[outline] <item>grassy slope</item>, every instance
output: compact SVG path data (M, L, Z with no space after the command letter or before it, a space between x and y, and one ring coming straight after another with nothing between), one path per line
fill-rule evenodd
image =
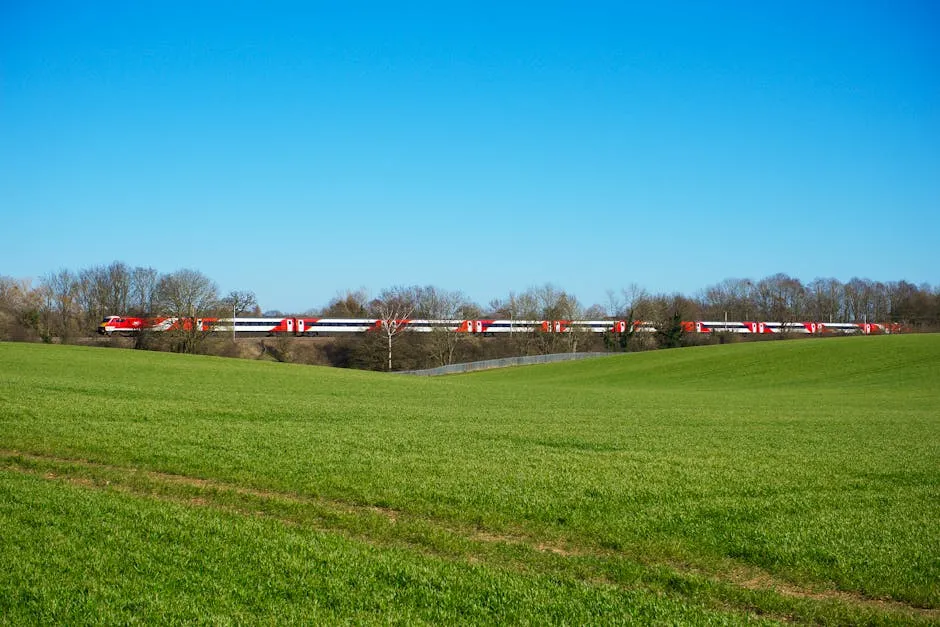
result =
M801 581L834 581L841 587L876 595L890 595L936 606L940 598L940 535L935 522L940 514L940 336L906 336L815 342L780 342L627 356L615 364L602 360L580 364L575 373L555 367L478 375L478 379L502 385L525 382L531 391L541 385L552 399L590 390L606 397L605 412L634 422L579 442L586 449L602 446L643 459L643 468L617 465L628 474L635 471L641 487L619 489L604 523L624 522L617 536L629 535L628 528L643 529L638 535L659 534L691 546L762 566ZM661 514L656 521L646 505L636 517L613 512L638 497L640 503L652 502ZM562 432L557 433L558 442L574 443ZM543 438L549 444L555 436L548 432Z
M652 353L429 380L302 367L129 352L0 344L0 449L95 461L117 469L151 469L342 503L390 508L419 522L556 544L571 554L600 556L608 561L591 565L611 578L610 554L633 563L678 565L730 579L748 568L809 589L832 589L931 607L940 605L940 535L936 530L940 477L940 336L909 336L752 344ZM761 606L755 599L711 590L706 604ZM625 583L656 588L655 577L640 573ZM787 607L780 611L807 618L815 609ZM352 523L346 529L366 538L377 532ZM14 508L6 516L21 523L22 513ZM51 489L29 485L29 495ZM429 621L441 616L417 613Z

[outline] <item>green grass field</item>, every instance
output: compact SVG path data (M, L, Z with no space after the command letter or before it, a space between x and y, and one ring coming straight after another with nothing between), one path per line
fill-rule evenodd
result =
M655 352L430 379L269 363L118 350L0 343L0 613L0 622L196 622L606 623L731 624L768 620L837 624L940 623L940 335L917 335L738 344Z

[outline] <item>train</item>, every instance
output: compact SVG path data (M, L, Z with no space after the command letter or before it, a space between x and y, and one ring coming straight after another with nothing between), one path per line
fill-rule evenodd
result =
M151 318L110 315L104 317L98 326L98 333L105 335L132 335L143 331L164 332L178 330L191 330L249 334L308 336L358 334L379 331L390 326L398 330L421 332L443 331L484 335L542 332L550 333L585 332L597 333L656 332L657 328L650 322L638 320L537 320L491 319L467 320L445 319L413 319L387 320L371 318L263 317L203 318L155 317ZM903 330L899 323L867 323L723 321L681 321L683 331L689 333L779 334L783 333L811 335L840 334L846 335L861 334L865 335L898 333Z

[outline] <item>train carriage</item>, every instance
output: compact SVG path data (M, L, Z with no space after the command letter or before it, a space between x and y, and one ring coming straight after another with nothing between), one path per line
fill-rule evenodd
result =
M130 335L146 330L159 332L183 329L249 334L309 336L364 333L378 330L390 323L407 330L424 333L438 331L487 335L540 332L553 333L584 332L595 333L656 332L656 326L646 321L606 320L546 320L490 319L468 320L446 319L406 319L391 321L377 319L292 317L179 318L169 317L143 318L112 315L104 317L98 327L98 333L109 335L114 333ZM902 330L899 324L889 323L763 322L759 321L681 321L682 329L688 333L778 334L783 333L818 335L823 334L865 334L897 333Z

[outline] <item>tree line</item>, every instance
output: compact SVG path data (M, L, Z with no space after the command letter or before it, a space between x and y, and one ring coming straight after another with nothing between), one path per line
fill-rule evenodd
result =
M619 335L523 333L489 342L472 335L450 333L411 334L397 324L386 324L378 333L304 346L287 337L257 341L260 355L283 360L377 369L396 369L428 367L475 359L579 350L639 350L730 339L682 337L679 320L745 320L791 322L898 322L915 331L940 330L940 288L901 281L883 283L855 277L845 283L835 278L818 278L808 283L782 273L759 279L725 279L693 295L652 293L635 284L608 292L606 302L583 305L574 294L547 283L492 300L484 307L459 292L431 286L398 286L384 289L375 296L361 289L342 292L322 307L300 312L262 311L252 290L234 290L223 295L214 281L197 270L184 269L164 274L151 267L132 267L117 261L76 271L64 269L44 275L36 281L0 276L0 339L70 343L95 337L97 325L105 315L190 317L273 316L299 315L342 318L405 319L488 319L551 320L592 319L643 320L656 326L659 333ZM245 351L234 343L192 327L170 334L141 334L132 341L137 347L195 353L238 354Z

